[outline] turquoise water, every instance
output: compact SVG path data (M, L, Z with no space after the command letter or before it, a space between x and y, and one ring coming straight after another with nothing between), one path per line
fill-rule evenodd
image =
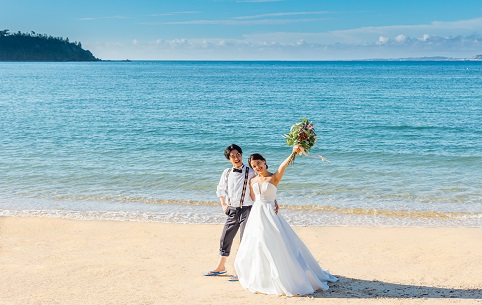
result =
M235 142L243 148L245 161L252 152L262 153L273 170L291 152L282 136L294 122L305 116L315 124L319 139L311 153L326 156L331 163L301 157L287 172L279 190L279 200L287 216L300 225L431 225L482 226L482 62L181 62L135 61L131 62L68 63L0 63L0 215L40 215L79 218L105 218L201 223L223 222L215 192L221 171L229 165L223 154L224 147Z

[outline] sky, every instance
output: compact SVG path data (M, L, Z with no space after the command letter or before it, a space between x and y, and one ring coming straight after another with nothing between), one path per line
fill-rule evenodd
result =
M104 60L329 60L385 59L440 56L458 58L471 58L482 53L482 0L292 0L160 0L156 1L96 0L69 1L63 0L0 0L0 30L7 29L11 32L34 32L81 42L84 49L88 49L97 57Z

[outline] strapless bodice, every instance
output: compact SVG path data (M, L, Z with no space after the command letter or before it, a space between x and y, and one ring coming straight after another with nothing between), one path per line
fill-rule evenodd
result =
M257 182L253 184L253 191L255 195L255 199L256 201L267 202L274 202L276 195L277 191L277 187L271 183L270 183L266 181L260 184Z

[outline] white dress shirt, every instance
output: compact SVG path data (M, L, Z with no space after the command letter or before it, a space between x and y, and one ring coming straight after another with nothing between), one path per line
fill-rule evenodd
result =
M235 172L231 169L227 181L227 186L226 183L226 175L230 169L225 169L222 174L218 185L216 193L218 197L225 197L226 203L230 206L235 207L239 207L243 188L244 184L245 173L248 167L243 165L241 173ZM256 175L255 171L250 168L248 175L248 180L244 199L243 206L249 206L253 204L253 202L250 195L249 180ZM227 193L225 192L227 187ZM226 198L227 194L228 198Z

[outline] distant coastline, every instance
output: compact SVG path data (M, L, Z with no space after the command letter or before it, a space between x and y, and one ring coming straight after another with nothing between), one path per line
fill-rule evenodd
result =
M34 32L26 33L18 32L12 33L8 30L0 30L0 62L37 62L35 61L54 62L85 61L101 61L101 59L97 58L88 50L83 49L81 42L70 42L69 38L55 37L45 34L39 34ZM461 62L474 61L478 62L482 61L482 53L469 58L461 58L438 56L395 58L374 58L343 60L285 60L281 59L277 60L191 60L152 60L148 59L136 60L125 59L121 60L102 60L109 62L153 61L221 61L219 62L228 61L239 62L247 61L262 62L266 61L281 62L288 62L307 61L312 62L321 61L331 62L370 61L399 62Z
M477 55L471 58L461 58L445 57L441 56L423 57L398 58L383 58L365 59L360 61L482 61L482 55Z
M334 60L336 59L323 60L321 59L317 60L311 59L307 60L293 59L288 60L278 59L260 59L256 60L252 59L246 60L242 59L170 59L103 59L102 62L378 62L376 61L383 62L482 62L482 55L478 55L471 58L462 58L440 57L427 57L405 58L379 58L357 59L342 59Z
M81 42L70 42L68 38L56 37L49 36L45 34L38 34L34 32L28 33L16 32L18 33L9 33L9 30L0 30L0 61L11 61L15 62L24 61L52 61L56 62L79 61L101 61L97 58L89 51L83 49Z

